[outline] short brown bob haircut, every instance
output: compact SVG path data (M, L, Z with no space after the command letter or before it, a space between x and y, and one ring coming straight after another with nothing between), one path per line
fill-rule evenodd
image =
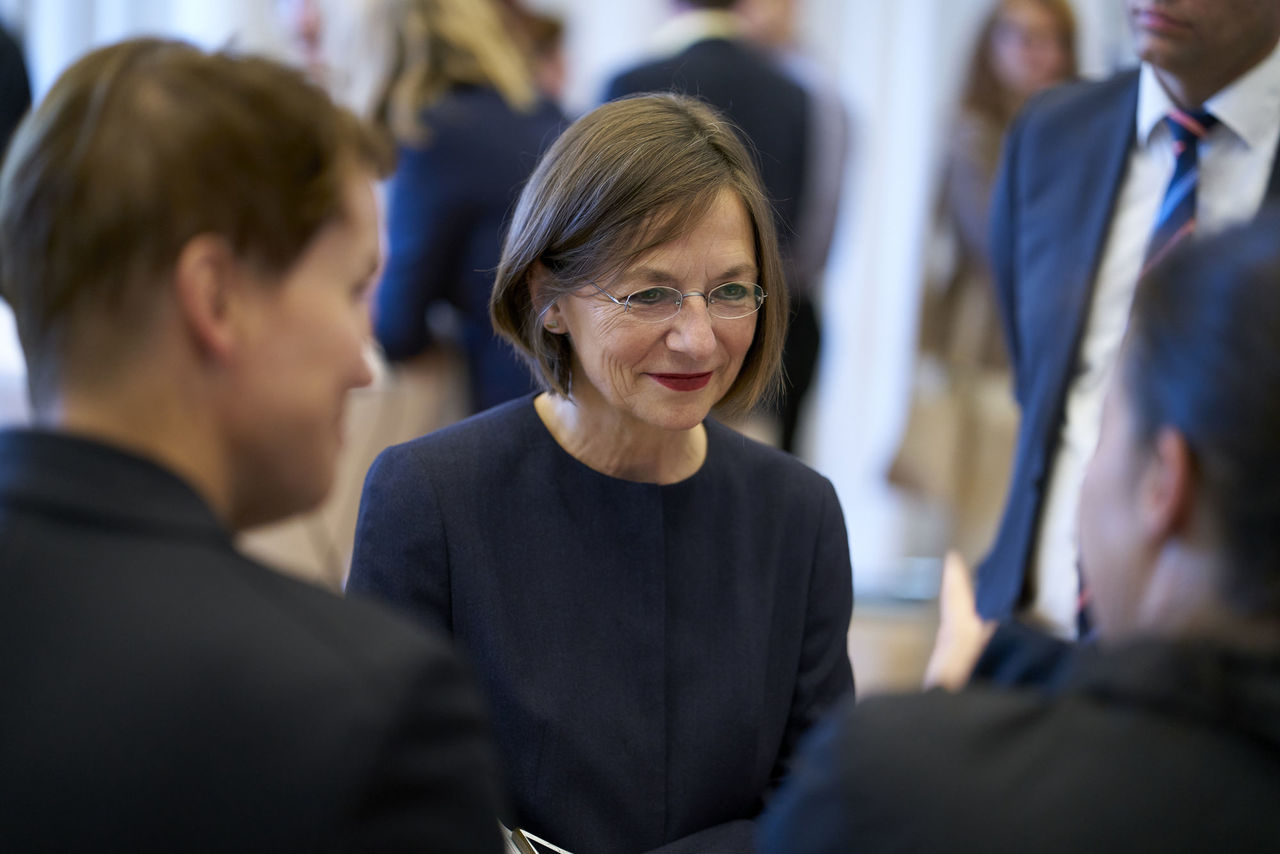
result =
M664 94L627 98L602 105L573 123L545 154L520 196L503 250L489 307L495 327L527 361L546 389L569 396L573 353L568 336L549 333L541 325L543 312L560 296L621 273L654 248L690 230L709 209L722 189L730 189L742 199L751 222L761 285L767 296L757 319L756 333L737 379L716 407L726 415L742 414L776 393L780 384L780 358L788 314L788 299L771 211L752 158L728 121L705 103L687 96ZM540 283L539 305L534 305L531 284L539 264L549 273Z
M286 272L325 223L345 214L344 178L354 166L382 175L392 166L389 145L297 72L266 59L206 53L186 43L139 38L94 50L64 72L38 107L24 119L14 137L0 179L0 291L14 309L27 365L32 402L38 406L68 371L105 369L102 364L153 316L162 289L183 247L198 234L223 236L239 258L269 275Z

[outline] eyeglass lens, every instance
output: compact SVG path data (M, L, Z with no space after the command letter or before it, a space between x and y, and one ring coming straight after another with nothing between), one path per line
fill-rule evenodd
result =
M764 291L758 284L731 282L716 287L704 295L710 315L723 319L733 319L749 316L758 310L764 299ZM628 313L638 320L653 322L669 319L678 313L684 300L693 296L704 296L696 291L685 294L674 288L663 286L654 286L631 294L622 302Z

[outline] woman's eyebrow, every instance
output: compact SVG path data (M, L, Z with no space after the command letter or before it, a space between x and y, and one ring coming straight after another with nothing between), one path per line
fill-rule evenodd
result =
M633 279L639 279L656 284L672 284L678 282L678 277L662 269L642 265L629 270L626 274L626 278ZM742 278L754 278L757 271L756 265L749 263L742 263L730 267L722 271L719 275L711 278L726 280L734 280Z

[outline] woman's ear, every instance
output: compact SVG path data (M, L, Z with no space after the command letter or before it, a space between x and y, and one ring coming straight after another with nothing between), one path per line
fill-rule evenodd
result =
M532 303L536 307L543 306L539 311L539 318L544 329L553 334L563 334L568 331L558 301L558 297L549 297L549 283L552 275L540 261L535 263L529 275L529 285Z
M1172 427L1164 426L1157 431L1142 475L1139 500L1140 519L1146 536L1153 540L1161 540L1184 533L1191 520L1194 501L1194 467L1190 449L1184 436Z

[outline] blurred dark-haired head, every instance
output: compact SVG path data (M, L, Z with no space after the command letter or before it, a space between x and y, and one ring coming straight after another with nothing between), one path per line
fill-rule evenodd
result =
M1139 442L1149 442L1161 427L1171 427L1184 437L1193 457L1198 485L1221 543L1228 572L1221 592L1228 605L1240 613L1280 616L1280 210L1270 210L1251 223L1180 249L1142 281L1135 296L1120 377L1131 403L1135 433Z

